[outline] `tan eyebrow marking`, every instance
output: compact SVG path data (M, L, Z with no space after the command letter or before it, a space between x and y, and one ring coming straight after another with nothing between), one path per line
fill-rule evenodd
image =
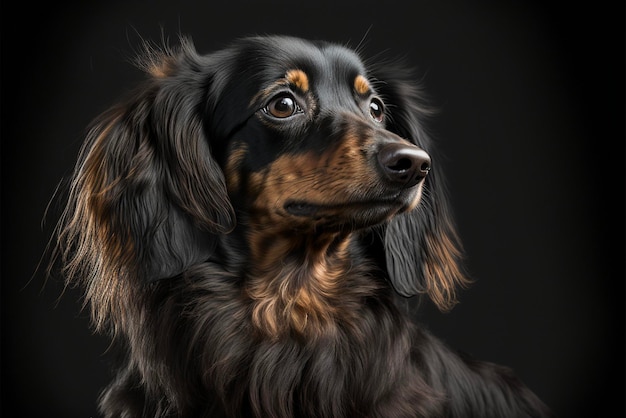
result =
M366 94L371 90L369 82L365 77L361 75L357 75L354 81L354 87L356 92L361 95L365 95Z
M290 70L286 73L285 78L288 82L305 93L309 91L309 81L308 77L304 71L295 69L297 70Z
M307 93L309 90L309 79L304 71L297 69L287 70L284 77L276 80L272 84L260 91L251 98L250 106L259 101L264 101L274 94L278 88L283 87L293 86L298 89L303 93Z

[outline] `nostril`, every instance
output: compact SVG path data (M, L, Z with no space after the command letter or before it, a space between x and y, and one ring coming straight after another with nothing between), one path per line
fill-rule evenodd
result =
M393 163L393 165L389 165L388 168L393 171L405 171L410 169L412 165L412 163L410 159L406 158L402 158L397 161L397 162Z

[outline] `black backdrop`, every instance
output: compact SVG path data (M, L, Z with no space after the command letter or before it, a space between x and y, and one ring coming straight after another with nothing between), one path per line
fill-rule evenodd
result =
M42 5L23 3L19 10L2 3L2 414L26 417L94 417L97 393L107 380L107 340L91 334L78 294L34 273L55 219L43 222L45 209L60 179L70 173L86 124L143 76L129 63L141 38L158 41L163 34L174 41L178 33L192 35L199 52L209 52L236 36L260 33L284 33L357 45L365 37L365 53L372 57L383 50L390 56L403 56L418 67L431 100L442 110L429 126L443 148L455 215L468 253L468 266L477 284L461 294L461 304L445 316L426 308L423 315L432 330L450 344L480 358L508 365L562 417L607 416L624 408L624 77L624 7L617 2L598 11L582 4L558 8L546 2L514 6L505 2L365 1L266 1L253 3L231 0L218 5L207 2L85 2L69 7L55 2Z

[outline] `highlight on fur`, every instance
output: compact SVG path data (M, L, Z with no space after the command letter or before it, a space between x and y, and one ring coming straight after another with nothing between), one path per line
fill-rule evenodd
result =
M88 131L69 185L66 206L58 225L52 265L60 264L68 284L83 288L96 331L109 334L126 355L113 381L103 392L99 405L103 416L208 417L438 417L442 416L521 417L550 416L544 404L507 369L458 355L413 321L403 304L427 294L441 310L451 309L457 301L457 288L470 284L462 264L463 250L452 218L436 146L424 127L428 111L412 73L399 65L366 65L357 53L346 46L283 36L261 36L238 39L226 48L204 56L197 53L191 41L183 38L179 47L159 50L149 45L141 64L148 78L124 99L94 120Z

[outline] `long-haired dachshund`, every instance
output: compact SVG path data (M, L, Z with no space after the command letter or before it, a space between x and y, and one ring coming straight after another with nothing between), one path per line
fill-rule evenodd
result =
M456 304L455 289L469 282L461 265L462 251L447 205L439 161L422 123L428 112L409 71L393 65L366 66L356 52L343 46L279 36L241 38L223 50L199 56L188 39L175 48L147 48L141 63L149 79L125 100L97 118L89 130L68 189L68 202L59 224L52 264L60 263L69 284L83 287L96 330L107 333L122 347L126 357L99 402L105 417L539 417L551 415L543 403L506 368L469 359L454 352L411 320L406 302L426 293L442 311Z

